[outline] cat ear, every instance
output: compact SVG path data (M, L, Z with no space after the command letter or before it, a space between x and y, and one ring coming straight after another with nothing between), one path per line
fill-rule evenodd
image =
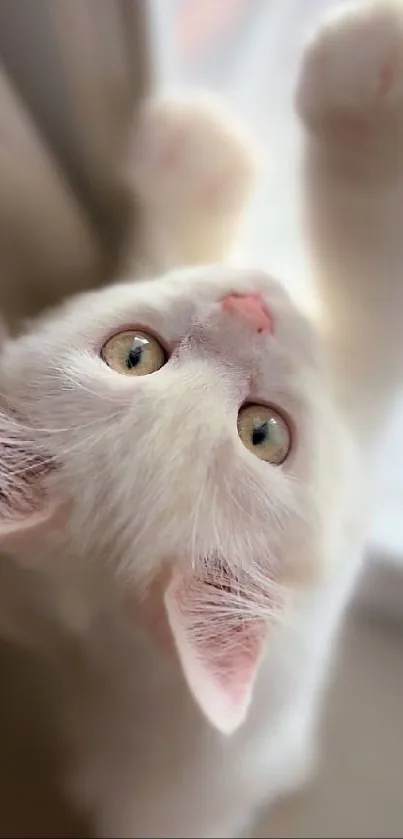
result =
M33 433L4 410L0 410L0 548L7 549L13 547L16 541L20 544L21 540L30 540L37 529L47 524L54 514L58 506L50 496L47 481L54 468L54 459L44 450L42 445L35 443Z
M244 720L251 700L253 687L259 666L267 633L267 622L260 619L242 620L234 605L226 606L224 592L212 588L209 584L189 576L185 577L177 574L166 590L165 603L168 620L186 681L197 703L211 723L221 732L228 735L234 732Z

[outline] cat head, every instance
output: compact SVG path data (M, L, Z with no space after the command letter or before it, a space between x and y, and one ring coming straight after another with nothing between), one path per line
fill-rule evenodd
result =
M30 332L5 344L0 371L0 546L20 560L40 567L76 597L100 608L107 604L126 611L134 625L142 624L160 643L170 638L192 693L210 720L222 731L232 732L245 716L262 652L285 611L290 590L322 573L327 510L336 507L338 427L326 389L318 343L309 324L294 307L283 289L265 274L217 266L175 272L149 282L125 283L78 297L34 325Z

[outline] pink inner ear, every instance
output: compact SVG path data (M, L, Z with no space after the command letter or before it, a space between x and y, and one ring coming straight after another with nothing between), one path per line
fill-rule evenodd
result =
M169 624L175 641L177 651L189 688L200 707L212 724L223 733L229 734L236 730L246 716L267 632L266 620L244 620L235 606L226 607L226 595L193 575L185 576L177 574L166 590L165 602ZM217 602L221 594L221 609Z

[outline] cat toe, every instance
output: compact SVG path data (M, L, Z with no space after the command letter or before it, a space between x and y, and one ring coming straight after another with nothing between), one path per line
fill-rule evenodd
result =
M253 146L245 130L212 98L200 96L190 101L174 100L149 100L140 114L131 151L131 179L139 195L156 209L167 207L171 213L233 212L242 209L254 180L256 164L256 157Z
M354 2L338 7L325 18L308 44L303 57L297 92L297 106L302 119L312 128L329 129L336 134L339 128L357 129L358 136L362 128L368 129L390 124L390 116L403 115L403 5L397 0L372 0L372 2Z

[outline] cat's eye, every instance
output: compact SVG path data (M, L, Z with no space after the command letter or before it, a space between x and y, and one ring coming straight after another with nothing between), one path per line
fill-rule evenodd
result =
M291 435L289 427L284 419L274 408L256 404L250 404L240 409L237 425L239 437L248 450L262 460L275 465L279 465L284 462L288 455L291 447Z
M166 356L164 349L155 337L138 330L127 330L111 337L104 345L100 355L107 365L116 372L128 376L144 376L157 371L165 364Z

